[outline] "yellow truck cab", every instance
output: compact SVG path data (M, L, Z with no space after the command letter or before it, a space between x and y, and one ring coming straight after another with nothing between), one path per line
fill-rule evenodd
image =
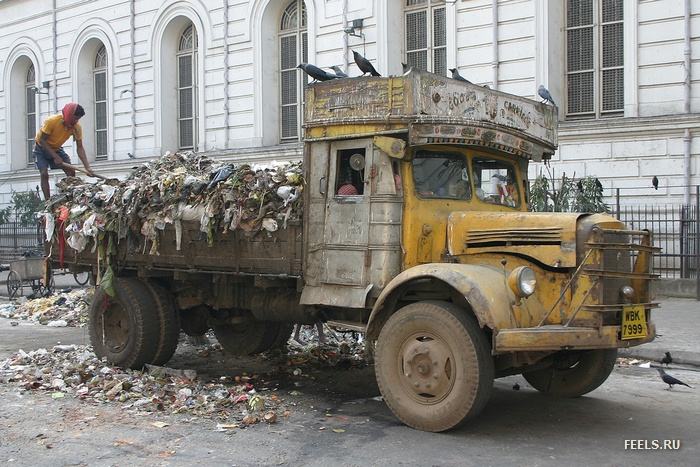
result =
M430 431L447 430L476 414L486 402L494 377L520 373L537 389L551 395L576 397L603 384L613 368L618 348L638 345L655 338L649 310L657 305L650 300L650 260L653 250L649 231L628 231L622 223L608 215L577 213L534 213L528 211L528 163L549 160L557 146L557 110L553 106L428 73L413 72L401 77L334 80L309 86L306 96L305 166L308 186L305 231L305 284L301 299L303 304L371 310L366 329L369 342L376 342L375 359L377 380L385 400L394 413L409 426Z

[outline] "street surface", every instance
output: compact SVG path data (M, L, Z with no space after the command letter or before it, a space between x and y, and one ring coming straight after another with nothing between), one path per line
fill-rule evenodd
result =
M260 424L226 432L216 432L216 419L183 415L136 413L122 409L119 403L97 404L68 397L53 400L49 392L26 392L11 383L0 384L0 464L36 466L77 465L302 465L322 466L335 465L473 465L562 466L587 465L697 465L700 431L700 392L680 386L668 392L655 370L622 364L603 386L586 397L573 400L554 400L533 391L520 375L497 380L491 401L478 420L460 430L439 434L418 432L399 423L381 401L372 399L379 394L371 367L347 370L330 368L318 372L298 386L280 387L278 394L290 407L290 416L273 425ZM23 323L12 328L9 320L0 319L0 360L21 348L27 351L57 344L85 344L88 338L84 328L51 328ZM200 374L225 375L267 371L268 362L263 359L224 360L216 356L201 358L185 344L168 365L174 368L195 368ZM680 450L625 450L625 440L672 440L680 440ZM700 385L700 372L673 366L667 371L696 388ZM151 424L157 420L170 425L159 429ZM512 387L516 381L522 388L517 392Z

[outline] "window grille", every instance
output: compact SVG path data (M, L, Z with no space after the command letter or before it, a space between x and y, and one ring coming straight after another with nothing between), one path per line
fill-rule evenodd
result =
M571 117L599 117L605 115L619 115L624 109L624 75L623 0L567 0L567 115Z
M177 111L178 139L179 149L195 149L196 145L197 123L197 83L196 79L197 59L197 36L194 27L190 24L180 36L177 58L177 78L178 94Z
M25 131L26 138L27 158L28 164L33 164L34 162L33 150L35 142L36 131L36 95L34 89L33 89L36 84L36 77L34 65L32 63L28 69L25 82L26 133Z
M433 72L446 76L447 68L446 12L444 0L405 0L405 35L406 63L415 69Z
M307 62L308 36L306 31L307 23L306 9L303 0L293 0L283 12L280 23L279 48L280 84L280 138L282 142L296 141L301 137L304 108L304 87L308 82L307 76L295 67L303 62Z
M103 44L97 52L94 65L93 78L94 76L94 116L95 138L95 156L97 160L102 160L106 159L108 154L107 141L107 92L106 87L107 57L106 50Z

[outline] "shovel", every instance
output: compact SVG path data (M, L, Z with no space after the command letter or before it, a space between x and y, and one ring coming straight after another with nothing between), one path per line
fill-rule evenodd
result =
M108 178L104 176L97 174L93 170L92 175L82 168L65 162L63 162L62 165L63 167L77 171L89 176L93 176L99 179L101 179L105 181L114 181L118 179L112 178Z

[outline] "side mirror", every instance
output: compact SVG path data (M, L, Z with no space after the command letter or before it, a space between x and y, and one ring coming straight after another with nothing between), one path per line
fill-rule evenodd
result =
M402 159L405 157L406 142L402 139L383 136L375 136L373 139L373 145L393 158Z

